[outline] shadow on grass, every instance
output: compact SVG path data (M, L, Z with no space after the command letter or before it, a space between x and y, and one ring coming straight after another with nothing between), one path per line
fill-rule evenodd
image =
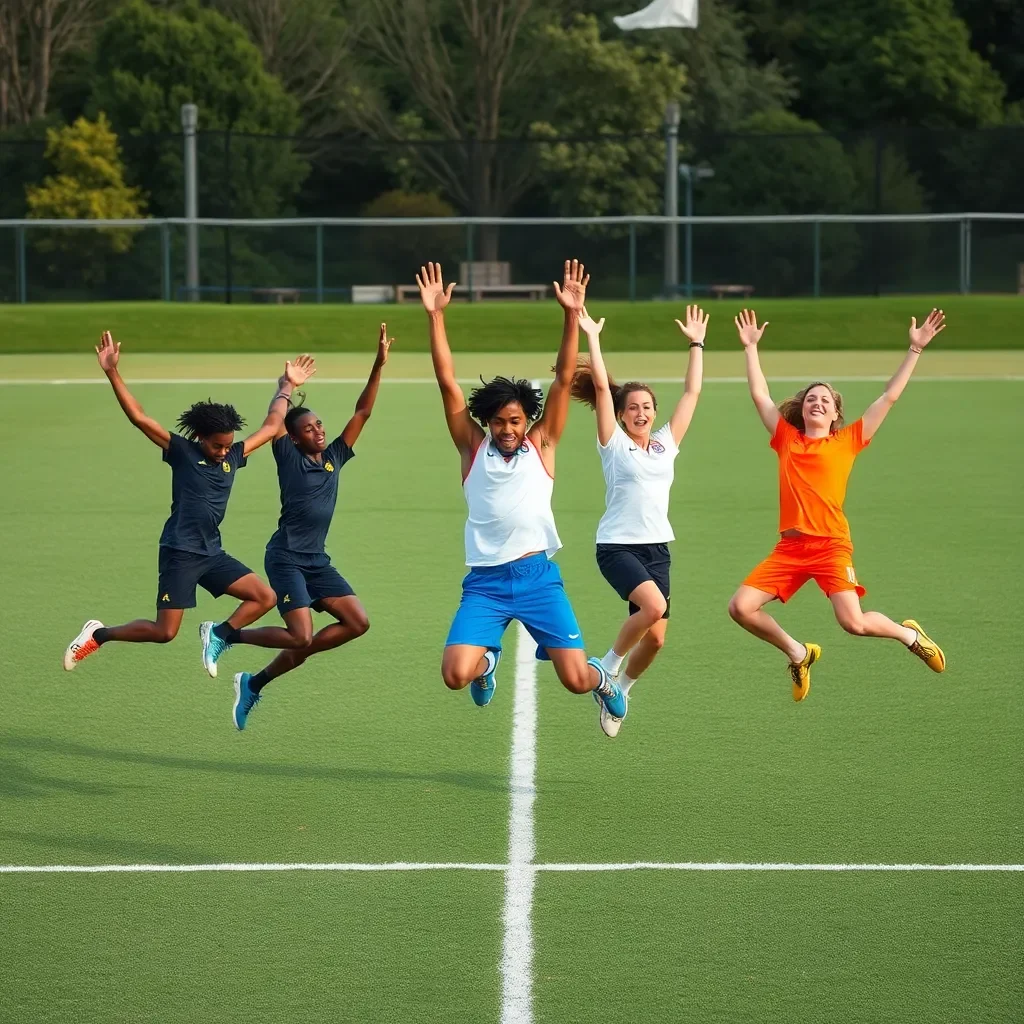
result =
M32 832L0 829L0 861L9 861L8 857L2 851L8 842L20 843L49 850L83 853L116 863L165 863L182 864L201 863L206 859L200 851L163 843L157 843L128 839L103 838L99 836L47 834Z

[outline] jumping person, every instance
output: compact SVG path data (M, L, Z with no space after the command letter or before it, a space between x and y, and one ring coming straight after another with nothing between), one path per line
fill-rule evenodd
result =
M107 642L168 643L177 635L185 609L195 607L197 584L216 597L226 594L243 601L227 620L217 625L205 622L200 628L203 664L210 676L217 676L216 660L242 627L254 622L274 606L274 592L259 576L223 550L219 530L237 471L245 466L249 455L275 437L284 419L292 389L316 373L313 358L304 355L286 364L262 426L243 441L234 441L235 432L245 423L233 406L206 401L196 403L180 415L177 424L181 436L173 434L146 413L128 389L118 370L120 343L113 342L110 332L105 332L95 352L126 417L163 451L163 461L171 465L173 502L159 542L159 575L156 620L142 619L110 628L90 619L64 652L63 665L68 672Z
M524 624L538 645L537 657L551 660L562 684L573 693L595 692L611 714L621 718L626 714L625 698L598 658L587 659L580 628L565 592L558 565L550 559L561 546L551 508L556 448L565 426L578 351L578 314L582 311L587 283L584 267L575 260L565 262L563 284L554 283L555 295L564 312L564 328L553 381L545 404L541 392L522 379L497 377L472 391L468 403L456 379L443 316L455 284L444 286L440 264L422 266L416 280L429 319L432 360L451 437L461 457L464 495L469 509L465 532L466 563L471 570L464 579L461 601L447 638L441 668L444 683L453 690L469 685L472 698L479 707L491 702L503 633L513 618Z
M742 627L781 650L790 660L793 699L801 702L810 690L810 668L822 655L817 644L796 642L762 608L772 600L786 601L812 578L832 603L838 623L852 635L891 638L899 641L937 673L945 670L945 655L913 618L898 624L879 612L861 610L860 598L866 595L854 572L850 531L843 509L848 479L857 455L867 446L908 383L925 346L945 327L943 311L933 309L920 327L911 318L908 353L880 396L856 422L844 427L843 397L827 383L816 381L776 407L759 363L758 344L768 323L758 326L754 312L745 310L734 320L745 352L747 376L751 397L779 458L780 540L771 555L754 569L730 600L729 615Z
M658 402L650 386L633 380L618 386L607 373L600 346L604 317L596 323L584 310L579 322L589 342L590 361L580 360L572 385L572 396L596 410L597 441L606 487L606 510L598 525L596 555L601 574L628 605L629 613L610 651L601 659L606 670L617 682L627 700L632 686L653 661L664 644L670 608L670 544L675 538L667 513L678 448L689 427L701 392L704 342L709 317L696 305L686 307L686 322L674 321L689 342L689 357L683 392L668 422L653 431ZM601 706L600 726L610 738L617 735L622 720ZM629 659L620 681L620 674L626 655Z
M236 643L283 649L272 662L255 675L243 672L234 675L235 697L232 713L236 728L242 730L264 687L272 680L302 665L311 655L336 648L365 634L369 628L368 614L349 583L331 563L324 546L337 501L340 470L355 455L354 446L372 412L391 343L386 334L386 324L381 324L377 353L369 378L342 433L328 444L326 431L318 414L300 404L288 412L272 446L277 467L281 500L281 513L278 528L266 546L265 569L286 627L266 627L241 631ZM314 634L311 609L329 614L337 619Z

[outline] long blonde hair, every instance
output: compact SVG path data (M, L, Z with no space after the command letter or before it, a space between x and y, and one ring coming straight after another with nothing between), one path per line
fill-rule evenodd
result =
M835 433L843 427L844 423L843 400L842 395L827 382L823 381L814 381L791 397L779 402L778 409L781 417L802 433L806 431L802 411L802 407L807 394L815 387L822 386L828 389L832 397L836 414L836 419L831 426L830 432Z

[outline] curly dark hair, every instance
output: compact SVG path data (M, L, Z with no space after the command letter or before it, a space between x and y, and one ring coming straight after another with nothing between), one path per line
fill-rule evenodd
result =
M543 408L543 392L539 389L533 388L527 380L499 376L488 382L481 377L481 387L475 388L471 393L468 400L468 407L472 417L485 427L504 405L514 402L520 404L528 421L534 422L541 416Z
M196 402L179 416L177 423L178 430L187 440L194 441L200 437L208 437L213 434L224 433L232 433L245 425L245 421L232 405L216 403L209 399L204 402Z
M596 410L596 390L593 379L592 367L586 358L579 357L571 386L571 394L573 398ZM655 411L657 411L657 399L652 389L646 384L636 381L629 381L619 386L608 374L609 388L612 396L615 414L621 415L625 406L626 397L632 392L643 391L650 395Z

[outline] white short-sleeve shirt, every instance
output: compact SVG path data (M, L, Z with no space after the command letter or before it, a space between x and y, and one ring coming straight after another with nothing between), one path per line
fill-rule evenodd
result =
M596 540L598 544L647 544L666 543L675 539L668 517L670 491L674 478L674 461L680 452L667 423L651 434L647 450L635 443L623 429L618 426L606 446L598 445L606 486L606 511L599 523Z

